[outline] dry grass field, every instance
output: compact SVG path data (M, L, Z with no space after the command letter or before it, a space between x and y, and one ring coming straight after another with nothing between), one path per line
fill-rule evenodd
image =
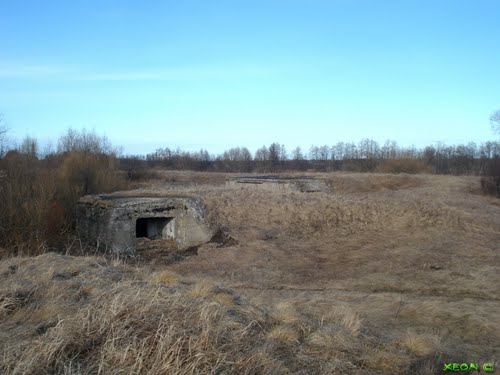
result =
M143 184L154 194L165 193L201 196L212 220L230 241L203 244L195 254L174 262L170 256L128 260L105 257L46 254L38 257L10 258L0 262L0 374L399 374L439 374L445 362L491 362L500 367L500 208L498 199L480 195L479 177L332 173L308 175L326 180L332 191L311 193L260 190L225 186L226 174L158 171L158 179Z

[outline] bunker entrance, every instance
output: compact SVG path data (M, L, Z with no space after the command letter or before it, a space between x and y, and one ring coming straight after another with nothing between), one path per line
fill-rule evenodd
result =
M138 218L136 222L136 238L147 238L151 240L166 239L174 239L174 225L175 221L173 217L167 218L163 217L161 218Z

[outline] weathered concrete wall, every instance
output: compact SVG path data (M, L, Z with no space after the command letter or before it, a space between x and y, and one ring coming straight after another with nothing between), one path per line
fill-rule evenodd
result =
M137 251L138 231L152 240L159 239L174 239L179 251L211 240L213 233L206 219L206 211L204 205L199 199L190 197L123 197L117 194L103 195L88 196L81 199L77 207L77 232L83 240L98 248L117 253L133 253Z
M299 178L290 178L282 177L278 178L256 177L250 176L252 177L241 177L230 179L226 181L226 186L267 190L272 191L280 191L284 190L289 191L312 192L327 191L328 187L324 181L315 179Z

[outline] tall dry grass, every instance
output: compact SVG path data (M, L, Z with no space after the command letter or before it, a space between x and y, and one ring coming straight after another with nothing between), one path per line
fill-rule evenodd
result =
M391 230L395 231L414 230L424 230L428 228L460 228L472 230L477 223L475 219L463 211L438 200L414 196L409 191L407 199L396 202L364 196L336 195L321 193L308 195L299 193L270 193L259 191L246 190L227 192L212 190L207 190L201 193L214 221L232 227L248 225L250 227L255 223L262 227L295 237L309 237L339 234L353 234L368 230L378 232ZM387 183L393 188L390 177Z
M197 256L169 267L172 271L212 277L253 295L261 296L265 303L291 303L304 299L303 305L314 309L312 316L323 317L332 301L341 300L358 311L365 324L381 335L407 337L388 346L401 353L393 361L409 367L408 353L420 353L424 357L419 364L411 364L412 371L433 371L439 368L433 355L437 350L448 358L474 352L482 360L492 359L499 350L490 344L498 339L496 332L500 326L497 318L499 271L498 253L500 216L496 199L476 194L480 189L480 178L471 176L456 177L452 176L335 173L314 175L326 179L332 190L328 192L305 194L288 191L267 191L255 189L211 186L157 187L173 193L194 194L202 196L215 223L219 223L238 243L227 248L218 249L207 246L200 249ZM365 367L372 369L389 367L391 354L378 350L364 351ZM308 334L309 343L329 343L327 338L340 329L326 324L324 328ZM301 331L295 331L283 323L272 335L293 342ZM427 302L432 308L423 309Z
M325 179L333 189L329 192L309 194L238 189L222 186L219 175L213 182L210 174L196 174L191 183L189 173L167 173L150 187L153 194L198 195L205 201L213 222L238 240L225 247L201 245L198 255L168 266L157 263L132 266L99 258L46 255L34 259L13 258L0 263L0 345L1 371L9 373L182 373L329 374L333 373L432 374L439 372L443 361L472 353L477 359L494 361L499 323L495 318L498 307L498 253L500 213L494 199L471 193L480 189L479 178L443 176L339 173L314 175Z
M397 354L394 348L388 349L362 333L362 323L356 312L343 308L333 308L326 316L316 317L305 316L296 311L292 305L280 305L275 308L251 304L232 290L204 280L183 279L172 273L150 274L122 263L94 257L74 257L51 254L47 254L32 258L13 258L0 262L0 371L4 374L117 374L124 373L147 374L281 374L310 372L319 374L335 372L350 373L358 372L365 365L360 359L366 350L384 352L388 359ZM417 360L421 354L413 353L406 359ZM403 373L403 369L391 368L391 373Z

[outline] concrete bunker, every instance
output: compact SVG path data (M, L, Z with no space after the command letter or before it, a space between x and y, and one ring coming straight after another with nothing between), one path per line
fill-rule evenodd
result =
M77 205L77 233L84 242L102 251L111 251L115 253L134 253L141 250L139 245L146 241L151 241L159 245L170 244L164 249L172 249L172 243L177 250L184 250L209 241L214 234L206 218L206 211L205 207L200 199L193 197L148 196L143 192L118 192L112 194L90 195L82 198Z
M264 190L278 191L283 190L288 191L311 192L329 191L327 184L323 180L312 178L299 176L295 177L266 175L264 176L242 176L233 178L226 180L226 186L245 188L250 188Z

